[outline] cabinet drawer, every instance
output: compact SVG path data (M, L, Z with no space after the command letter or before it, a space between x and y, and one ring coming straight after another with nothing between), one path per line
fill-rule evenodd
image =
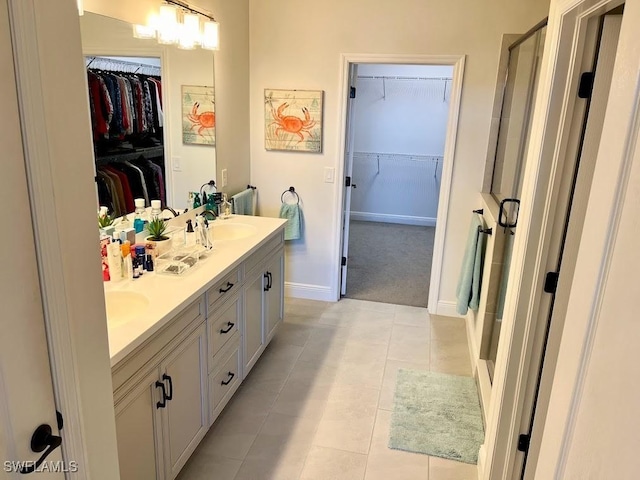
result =
M209 394L210 416L210 425L214 420L236 390L241 381L241 361L242 363L240 348L239 335L236 344L230 354L222 364L222 366L213 373L209 374Z
M241 268L239 267L231 272L215 285L207 291L207 316L210 316L213 312L214 305L218 300L231 296L239 290L240 283L242 279L241 276Z
M279 246L284 244L284 234L282 230L275 237L270 240L256 252L248 258L245 262L245 273L248 274L262 262L266 257L270 253Z
M214 316L208 320L208 342L209 352L208 356L209 366L209 371L214 369L213 359L220 351L234 336L239 330L242 310L242 299L241 292L237 292L230 302L225 302L221 307L214 312Z

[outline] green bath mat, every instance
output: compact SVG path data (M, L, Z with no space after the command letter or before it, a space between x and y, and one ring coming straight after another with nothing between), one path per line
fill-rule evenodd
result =
M484 432L477 389L473 378L422 371L400 369L398 373L391 425L389 448L425 454L459 461L476 465L478 451L484 439Z

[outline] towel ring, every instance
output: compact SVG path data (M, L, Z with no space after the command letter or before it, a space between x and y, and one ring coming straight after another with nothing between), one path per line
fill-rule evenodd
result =
M300 202L300 198L295 189L292 185L289 189L284 191L281 196L281 202L285 204L284 199L285 194L290 193L296 197L296 204L299 204Z

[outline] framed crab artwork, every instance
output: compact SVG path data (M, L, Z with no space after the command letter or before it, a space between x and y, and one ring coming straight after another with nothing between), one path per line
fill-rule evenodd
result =
M322 153L322 135L323 91L265 89L265 150L279 150Z
M208 86L198 86L182 85L182 135L184 144L190 144L215 146L215 112L214 87Z

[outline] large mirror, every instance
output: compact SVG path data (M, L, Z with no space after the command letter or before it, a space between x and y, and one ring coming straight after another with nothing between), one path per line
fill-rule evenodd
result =
M150 200L157 199L177 210L190 207L189 192L198 192L203 184L215 179L216 167L214 85L214 60L212 51L202 49L184 50L172 45L161 45L154 39L134 39L132 25L117 19L86 12L80 19L83 50L87 72L96 168L98 202L109 207L111 213L119 216L134 211L134 198L145 198L148 207Z

